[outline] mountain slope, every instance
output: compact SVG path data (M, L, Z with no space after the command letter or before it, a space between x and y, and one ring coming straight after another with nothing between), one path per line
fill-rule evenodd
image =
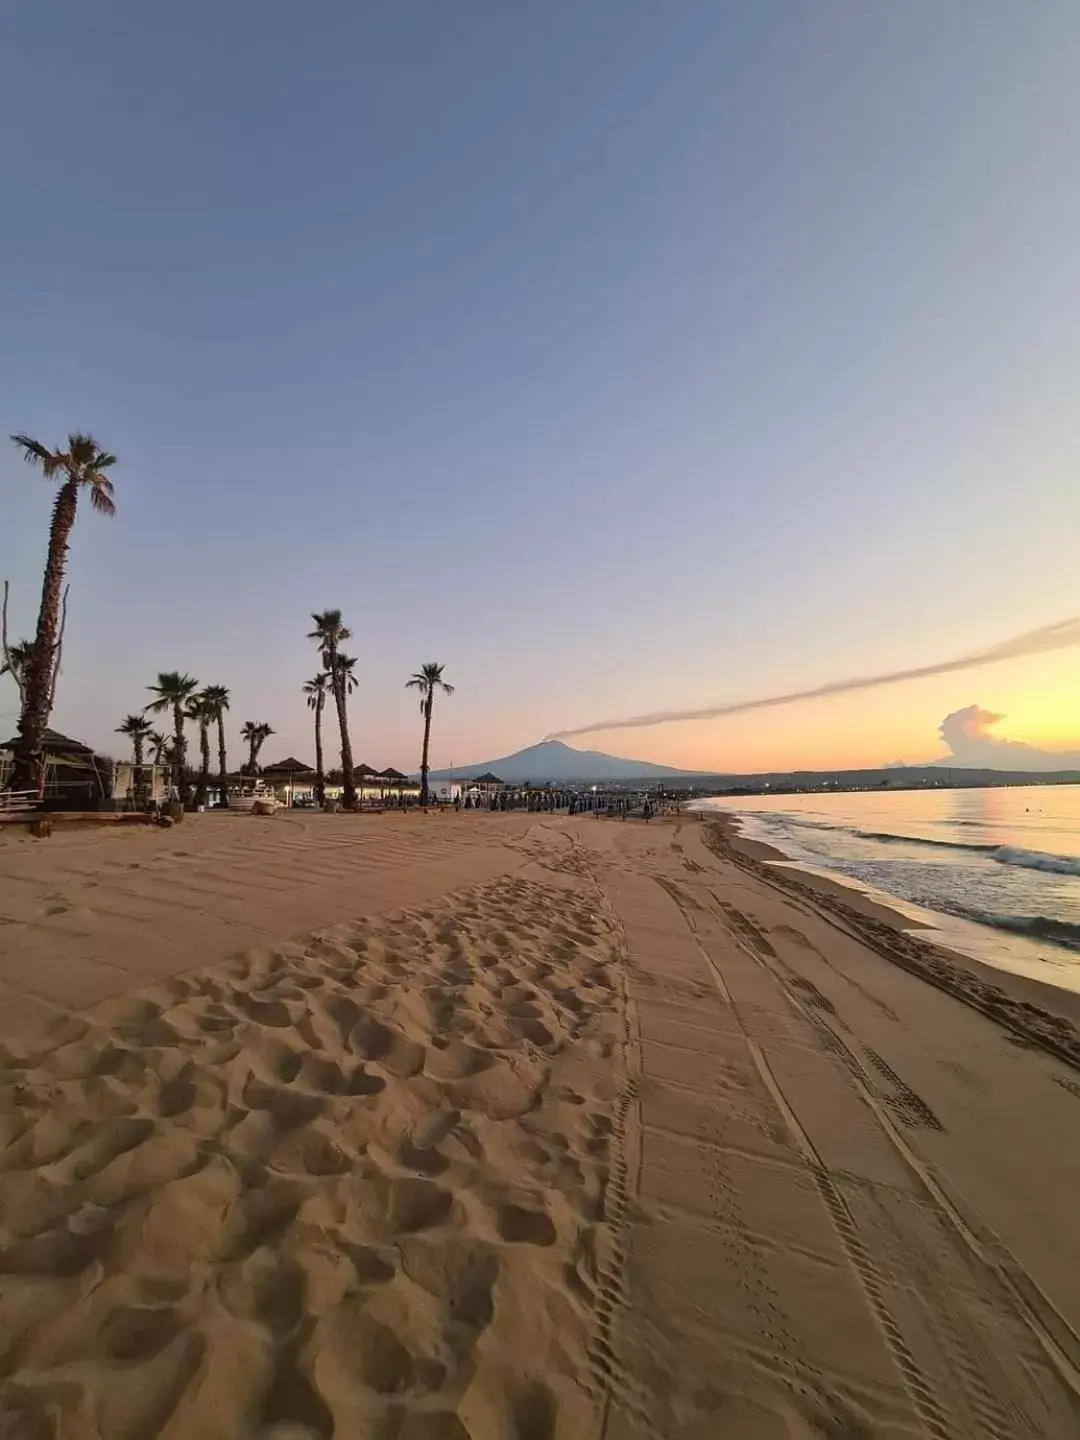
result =
M529 781L539 784L558 781L598 781L620 779L648 779L657 780L697 774L649 763L611 756L602 752L577 750L559 741L543 742L498 759L460 768L432 772L430 779L440 781L473 779L490 771L500 779L514 784Z

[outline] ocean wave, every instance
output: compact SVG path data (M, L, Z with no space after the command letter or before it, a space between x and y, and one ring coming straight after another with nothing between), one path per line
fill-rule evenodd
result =
M997 851L1000 847L995 844L976 844L884 832L872 832L855 829L848 831L858 838L886 843L903 843L954 850L976 854L987 854Z
M993 843L978 844L879 831L869 831L843 826L823 827L814 822L812 829L830 828L864 840L886 844L905 844L953 851L980 856L1000 864L1049 873L1080 876L1080 857L1064 855Z
M1080 858L1007 846L1001 846L996 849L992 857L1000 863L1024 868L1065 875L1080 875Z
M1047 940L1071 950L1080 951L1080 924L1042 915L1026 916L1012 916L987 913L971 909L957 908L963 917L993 928L1037 939Z

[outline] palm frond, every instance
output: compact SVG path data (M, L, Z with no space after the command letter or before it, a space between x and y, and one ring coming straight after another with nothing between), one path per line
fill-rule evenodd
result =
M230 695L228 688L222 685L210 685L203 688L202 694L207 703L213 710L215 720L222 713L229 709Z
M358 662L357 657L339 653L336 657L336 669L346 694L352 693L356 689L358 682L358 677L355 672L355 668Z
M342 613L338 608L317 613L313 612L311 616L315 628L306 637L315 641L325 649L328 645L336 645L351 638L351 631L343 624Z
M51 479L61 467L61 458L38 441L25 433L19 432L11 436L12 441L22 450L24 460L32 466L40 465L46 477Z
M155 697L145 708L156 713L170 709L173 705L185 703L198 688L198 682L189 674L178 672L159 672L156 683L152 684L147 687Z
M69 434L68 441L68 454L73 464L83 468L88 468L96 464L98 456L102 453L99 446L91 435L81 432Z
M419 671L415 672L406 683L406 688L415 688L432 695L436 689L442 690L445 694L450 695L454 693L454 686L442 678L446 664L437 662L426 662Z
M105 487L109 482L99 483L91 483L90 497L92 506L100 513L110 516L116 515L116 504Z
M144 736L150 736L152 728L150 722L146 719L145 714L128 714L117 728L115 732L131 736L139 735Z

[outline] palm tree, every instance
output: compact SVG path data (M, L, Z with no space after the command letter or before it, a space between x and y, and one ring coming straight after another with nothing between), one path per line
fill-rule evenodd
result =
M424 721L424 729L421 768L421 785L420 804L427 805L429 796L428 785L430 735L434 696L438 689L447 695L454 694L454 686L443 679L444 663L428 662L406 682L406 688L415 688L421 692L421 711Z
M26 679L33 651L33 642L25 639L7 647L6 656L0 663L0 676L10 673L19 692L21 704L25 693Z
M159 672L156 683L146 687L157 697L145 707L152 713L172 712L174 731L171 753L171 761L173 784L181 802L186 808L191 802L191 790L187 775L186 762L187 747L184 731L185 707L197 690L199 684L192 676L178 672Z
M211 757L209 734L209 728L217 716L213 704L207 699L206 690L197 693L189 700L184 712L185 718L195 722L199 728L200 752L200 768L196 784L195 799L195 806L205 806L208 792Z
M241 738L249 747L249 760L244 768L253 780L259 774L258 755L266 739L276 733L267 722L246 721L241 729Z
M45 478L62 482L53 507L48 548L35 640L24 673L24 695L20 716L12 788L43 791L45 767L44 736L51 715L55 659L59 637L61 598L70 534L75 521L80 488L88 487L91 505L105 515L114 514L113 485L104 472L117 462L115 456L103 451L91 436L79 433L69 434L67 451L53 451L22 432L11 437L29 464L42 468Z
M307 704L314 714L316 775L315 788L316 803L321 807L325 802L325 780L322 741L322 715L331 678L325 671L321 671L310 680L304 683L302 688L307 699Z
M353 694L358 685L358 676L356 675L357 657L338 652L336 659L336 666L339 689L344 699ZM355 784L355 772L350 770L349 774L353 784L353 791L356 798L356 808L362 808L363 787L362 782L358 790ZM350 743L350 761L351 759L351 741Z
M133 789L135 803L137 807L145 803L145 778L143 745L152 734L150 722L141 714L127 714L120 726L116 727L116 732L128 736L132 741L134 766Z
M340 609L311 614L315 629L306 637L314 641L319 649L324 668L330 675L339 724L343 778L343 802L346 808L355 809L357 801L351 743L348 728L345 679L337 664L340 644L351 638L351 632L344 626Z
M203 697L211 712L210 718L216 723L217 728L220 804L228 809L227 760L224 717L230 706L230 693L227 687L220 685L207 686L202 693Z
M157 765L163 762L164 753L168 745L168 737L160 731L152 730L147 733L147 740L151 747L153 764Z

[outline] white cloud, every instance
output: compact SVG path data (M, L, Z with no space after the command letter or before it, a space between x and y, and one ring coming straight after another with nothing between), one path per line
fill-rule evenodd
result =
M999 737L990 731L1006 717L983 709L974 704L949 714L942 722L939 733L950 751L950 755L934 763L961 767L1012 770L1047 771L1080 769L1080 751L1052 751Z

